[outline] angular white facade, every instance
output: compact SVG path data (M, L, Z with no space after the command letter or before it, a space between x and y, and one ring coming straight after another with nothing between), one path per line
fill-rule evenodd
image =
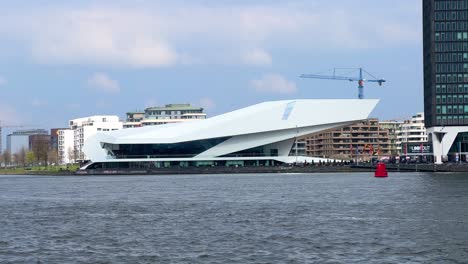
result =
M347 125L367 118L379 100L288 100L261 103L245 108L196 122L190 122L166 125L127 129L105 133L98 133L88 138L83 149L87 157L93 162L154 162L169 161L174 162L248 160L272 160L283 163L289 163L293 161L311 161L311 158L289 156L296 138L320 131Z

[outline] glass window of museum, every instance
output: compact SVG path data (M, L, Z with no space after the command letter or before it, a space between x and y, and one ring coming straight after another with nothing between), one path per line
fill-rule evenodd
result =
M431 13L433 23L431 28L433 40L433 56L432 61L434 62L432 72L435 72L435 111L431 111L436 120L432 119L436 126L457 125L468 125L468 0L432 0L431 3L433 10ZM425 11L425 16L429 14Z

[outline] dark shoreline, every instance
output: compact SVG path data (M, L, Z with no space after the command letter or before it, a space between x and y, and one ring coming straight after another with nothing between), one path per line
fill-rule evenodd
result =
M49 176L81 176L104 175L171 175L194 174L248 174L277 173L344 173L367 172L375 172L375 165L369 164L362 165L342 166L307 166L303 167L299 166L283 167L218 167L201 167L179 168L162 168L154 170L121 169L117 170L108 169L104 170L69 171L65 170L59 171L24 171L18 172L4 171L0 170L0 175L26 175ZM468 172L468 164L445 164L441 165L427 164L388 164L387 168L389 172Z

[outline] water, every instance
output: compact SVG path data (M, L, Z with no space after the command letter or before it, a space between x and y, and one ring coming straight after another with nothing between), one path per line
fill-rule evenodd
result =
M370 173L357 174L241 175L145 176L95 177L0 176L0 263L466 263L468 259L468 174L391 174L389 179L374 179Z

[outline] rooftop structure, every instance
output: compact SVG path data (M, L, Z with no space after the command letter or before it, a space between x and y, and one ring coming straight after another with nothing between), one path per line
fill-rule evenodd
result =
M206 115L203 111L203 108L191 106L190 104L170 104L160 107L159 106L146 108L145 111L127 112L127 118L124 124L124 128L131 128L136 127L174 123L197 120L206 119Z

